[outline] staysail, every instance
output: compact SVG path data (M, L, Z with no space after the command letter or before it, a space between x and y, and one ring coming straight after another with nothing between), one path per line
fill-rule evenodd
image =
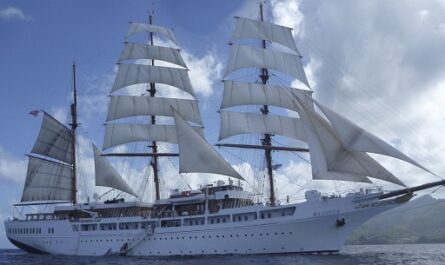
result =
M233 177L239 179L244 180L224 159L207 143L203 136L196 132L179 113L173 110L178 138L179 158L179 173L204 173L219 174Z
M346 150L330 124L313 110L300 101L300 116L304 122L304 127L307 137L311 160L313 177L314 179L335 180L339 180L359 182L370 182L366 177L371 177L394 183L405 187L404 183L397 178L368 155L365 153L353 152Z
M95 167L95 182L96 186L100 186L112 188L125 192L138 198L140 198L114 168L106 158L101 156L100 150L93 144L94 159Z

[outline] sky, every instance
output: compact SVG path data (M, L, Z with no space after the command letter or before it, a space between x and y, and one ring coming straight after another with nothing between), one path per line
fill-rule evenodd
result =
M119 1L115 0L79 1L17 1L0 0L0 118L3 125L0 134L0 221L12 215L12 204L20 200L26 172L26 155L31 149L40 127L41 115L35 118L27 113L35 109L44 109L63 122L68 123L68 109L72 85L71 64L76 60L78 71L79 111L81 126L79 130L79 156L82 179L78 188L84 189L83 198L105 191L93 189L93 166L91 141L101 146L109 94L116 70L115 64L123 46L129 21L146 22L148 9L154 9L154 23L172 28L182 48L181 52L188 66L190 78L200 104L207 140L212 144L217 141L219 126L218 108L221 101L223 76L229 52L228 43L233 25L233 15L258 18L258 0L209 1L205 0ZM266 19L292 28L302 56L306 71L315 99L387 141L441 177L445 176L445 143L442 139L445 131L445 59L445 2L438 0L389 0L365 1L343 0L324 1L312 0L271 0L266 3ZM359 186L353 184L310 180L310 168L305 155L279 154L274 158L283 165L276 173L277 187L284 189L277 194L283 199L286 195L297 198L306 189L317 188L325 192L350 190ZM373 156L409 186L439 179L405 162L378 156ZM230 150L220 150L222 155L251 182L245 186L261 186L261 180L254 180L253 175L259 171L236 157L242 154L258 163L258 153L235 153ZM194 175L178 176L173 165L168 161L163 164L164 186L177 186L184 188L186 182L193 187L216 178L198 178ZM141 185L141 168L131 162L112 160L116 167L132 185ZM0 247L10 247L0 226ZM397 189L396 185L375 181L386 189ZM444 193L440 190L435 195L443 198Z

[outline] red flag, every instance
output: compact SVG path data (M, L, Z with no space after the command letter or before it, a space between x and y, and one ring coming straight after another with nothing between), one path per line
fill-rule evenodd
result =
M39 114L40 111L38 110L33 110L29 112L29 114L35 117Z

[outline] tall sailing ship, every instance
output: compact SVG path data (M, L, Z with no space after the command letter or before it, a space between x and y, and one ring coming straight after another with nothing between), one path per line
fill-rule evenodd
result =
M271 74L285 75L298 79L303 86L310 87L302 65L302 57L292 36L292 29L264 21L261 3L259 19L237 17L232 38L220 114L221 121L219 146L225 148L246 148L264 151L265 171L268 180L269 198L265 201L254 201L254 194L243 189L241 183L244 179L205 139L197 100L177 41L171 29L153 24L151 15L148 23L130 23L128 35L148 34L148 43L126 42L118 63L118 69L111 93L103 146L104 150L128 143L149 143L150 152L102 152L94 145L95 173L96 185L111 188L134 196L134 202L116 198L111 200L77 203L76 162L77 94L75 86L71 111L72 122L67 127L45 112L39 134L29 157L28 169L21 202L14 207L56 204L52 211L25 214L5 221L7 237L17 247L32 253L75 255L124 255L147 256L337 252L355 229L371 217L409 201L417 191L445 184L443 180L414 187L407 186L366 153L380 154L403 160L427 171L424 167L378 137L366 131L314 99L311 90L276 84L270 80ZM345 195L326 196L315 190L305 191L305 201L297 203L285 203L277 201L272 156L274 151L287 152L309 152L313 179L370 183L373 178L401 185L402 189L389 192L362 189ZM227 183L221 180L192 190L172 190L169 197L161 198L160 179L162 172L159 161L166 157L179 157L179 173L216 174L231 177ZM154 203L144 202L141 197L112 166L106 156L129 157L148 157L154 180ZM240 134L262 135L258 143L230 143L221 141ZM189 99L158 96L165 85L176 87L188 95ZM122 89L136 84L145 85L147 95L139 96L116 94ZM275 146L273 139L276 135L296 140L303 146ZM254 68L257 74L252 80L230 79L234 73ZM148 123L124 123L116 120L140 116L148 118ZM159 142L177 145L178 152L160 152ZM241 106L260 106L259 112L232 111ZM155 37L161 37L174 47L154 46ZM283 116L283 109L299 115ZM168 116L173 123L162 123ZM231 178L238 179L235 185Z

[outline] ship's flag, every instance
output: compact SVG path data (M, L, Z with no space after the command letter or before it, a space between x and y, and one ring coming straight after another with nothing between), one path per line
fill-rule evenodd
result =
M38 110L33 110L29 112L29 114L35 117L39 114L40 111Z

